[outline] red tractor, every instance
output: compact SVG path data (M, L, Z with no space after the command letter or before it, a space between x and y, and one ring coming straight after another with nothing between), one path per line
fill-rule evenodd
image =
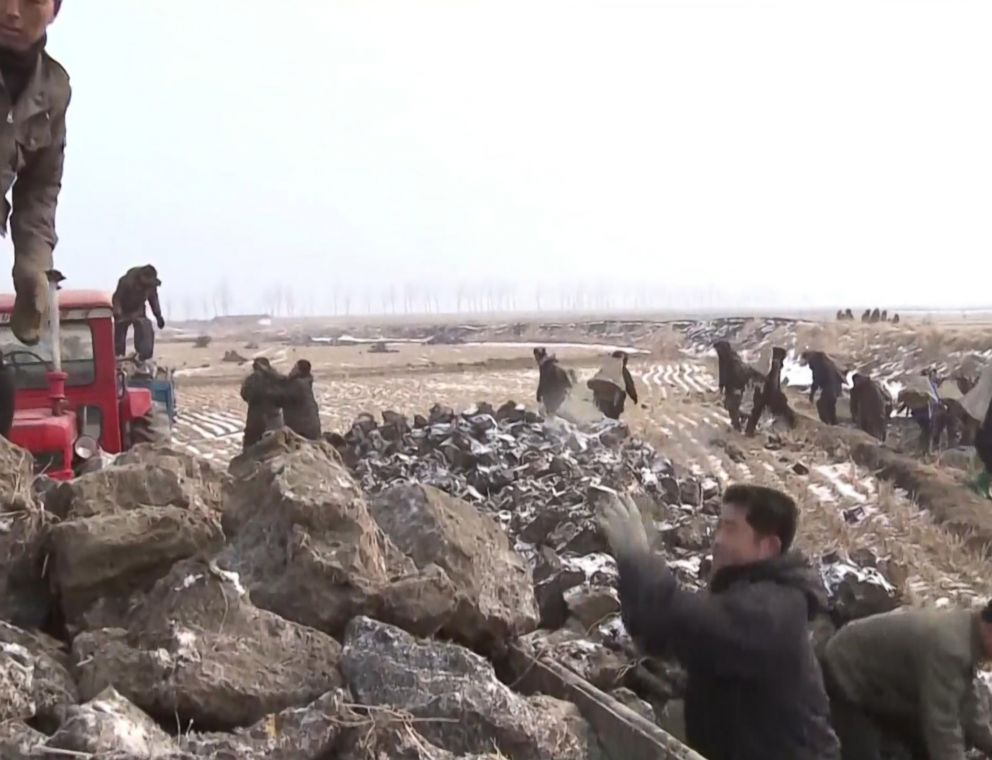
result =
M119 453L137 443L158 440L152 396L150 389L128 387L126 375L118 366L114 350L114 324L111 296L97 291L60 291L58 283L64 278L54 270L50 274L50 334L37 345L28 347L17 341L9 327L14 297L0 294L0 350L8 367L13 369L16 388L15 412L9 440L34 454L36 472L60 480L72 479L84 464L102 450L109 453Z

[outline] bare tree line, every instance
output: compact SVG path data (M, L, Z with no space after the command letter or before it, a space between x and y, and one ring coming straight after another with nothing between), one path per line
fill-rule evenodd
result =
M205 320L250 312L285 318L317 316L393 315L480 314L553 311L574 312L606 312L620 310L634 311L665 308L686 303L686 292L674 293L667 288L647 285L622 286L605 283L540 283L526 286L503 282L470 283L464 282L446 286L411 283L391 283L376 287L335 283L319 292L309 291L282 283L271 283L253 303L237 299L229 281L224 279L208 292L171 297L167 306L177 305L181 310L175 317L187 320ZM704 287L693 292L692 305L704 308L717 305L726 295ZM673 295L679 297L676 305Z

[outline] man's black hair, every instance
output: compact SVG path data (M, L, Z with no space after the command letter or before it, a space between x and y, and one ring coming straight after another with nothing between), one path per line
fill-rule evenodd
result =
M796 503L790 496L778 490L762 486L738 484L729 487L725 492L723 498L724 503L738 506L746 510L746 518L749 525L758 533L764 536L777 536L781 543L781 551L783 555L791 546L797 530L798 510Z

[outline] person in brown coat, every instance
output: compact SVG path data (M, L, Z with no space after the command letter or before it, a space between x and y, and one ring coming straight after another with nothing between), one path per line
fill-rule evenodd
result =
M887 436L887 422L892 403L886 399L886 394L878 383L865 374L857 373L852 376L852 387L850 395L850 406L852 418L856 425L865 432L883 442Z
M48 308L48 284L46 273L54 267L53 252L57 242L55 228L56 208L61 187L66 136L66 114L71 94L68 73L46 52L47 30L59 10L59 0L6 0L0 4L0 144L0 235L6 236L9 228L14 248L13 283L16 295L11 321L12 332L24 345L35 345L39 341L43 318Z
M899 739L913 751L914 758L934 760L964 760L967 746L971 745L987 755L992 754L992 736L987 709L977 690L976 668L992 656L992 602L982 610L898 610L852 622L840 630L826 645L823 668L832 708L835 729L842 744L842 760L879 760L883 735Z
M145 361L152 357L154 350L154 332L146 313L146 304L150 306L159 328L164 328L165 324L158 296L158 288L162 285L155 267L151 265L130 268L119 280L112 299L115 322L115 355L119 357L126 355L128 329L133 326L135 350L140 360Z
M282 409L285 425L301 436L310 440L317 440L321 438L321 424L318 405L313 392L313 379L310 361L299 359L285 380L280 383L281 387L277 397L279 405Z
M786 349L779 347L774 347L770 370L765 380L763 388L755 393L755 402L746 427L746 435L753 436L763 413L767 407L775 417L786 421L790 428L795 425L795 413L789 405L788 400L781 387L781 372L786 356Z
M809 366L812 373L812 381L809 398L810 403L815 403L820 421L832 425L838 424L836 409L837 400L842 394L844 379L833 360L825 353L821 351L806 351L801 356L801 363ZM820 397L816 399L816 394L819 389Z

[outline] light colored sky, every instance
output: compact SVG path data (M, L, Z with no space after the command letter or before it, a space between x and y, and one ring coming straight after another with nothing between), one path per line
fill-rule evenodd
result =
M516 289L518 305L530 306L539 282L547 304L580 285L613 293L617 304L638 290L660 305L988 305L992 243L992 3L949 0L628 3L323 0L68 0L50 32L49 51L69 69L74 88L56 260L72 286L112 286L125 267L153 261L164 279L163 298L177 317L198 305L227 277L238 309L261 309L266 291L280 283L325 312L334 286L353 294L352 311L365 311L365 295L429 282L447 300L458 285L499 282Z

